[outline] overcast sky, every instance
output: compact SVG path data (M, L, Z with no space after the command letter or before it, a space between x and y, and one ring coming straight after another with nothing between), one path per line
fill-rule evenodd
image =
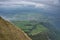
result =
M10 5L8 6L16 5L14 6L21 5L27 5L25 6L30 5L35 5L37 7L43 6L41 7L45 6L44 7L47 5L56 6L56 7L60 7L60 0L0 0L0 6L4 5L2 6L6 6Z

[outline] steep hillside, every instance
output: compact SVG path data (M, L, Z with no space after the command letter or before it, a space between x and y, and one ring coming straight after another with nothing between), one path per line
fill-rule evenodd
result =
M15 26L9 22L5 20L0 17L0 40L33 40L31 39L26 35L28 34L26 34L20 29Z

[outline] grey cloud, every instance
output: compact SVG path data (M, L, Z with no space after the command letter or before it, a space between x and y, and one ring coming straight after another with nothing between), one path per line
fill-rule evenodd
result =
M27 1L39 3L49 4L54 5L59 5L60 6L59 2L60 4L60 0L0 0L0 2L3 1L12 1L10 2L14 1L12 2L21 1Z
M31 0L31 1L39 3L41 3L53 6L60 6L60 0Z
M5 2L10 0L0 0L0 2Z
M4 2L2 2L2 4L0 3L1 8L3 6L4 7L8 6L6 7L12 7L10 6L14 7L17 6L15 7L19 6L23 6L21 7L28 6L35 6L33 5L38 6L41 8L41 6L45 5L44 6L44 9L51 9L49 8L53 9L51 8L57 9L55 8L60 8L60 0L0 0L1 1L4 1ZM7 1L9 2L5 2L5 1ZM20 1L25 1L23 2ZM40 7L39 5L40 3ZM42 4L44 5L41 5Z

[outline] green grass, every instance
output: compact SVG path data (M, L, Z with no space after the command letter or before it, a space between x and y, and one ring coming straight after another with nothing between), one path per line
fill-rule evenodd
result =
M41 33L39 32L43 32L49 29L46 28L42 25L37 25L36 29L32 30L31 34L34 35Z
M33 27L31 26L25 26L30 23L27 21L13 21L14 24L22 29L29 29Z
M46 28L43 25L37 23L37 22L34 22L33 21L31 22L31 21L12 21L12 23L13 23L20 28L29 34L29 35L35 35L38 34L38 33L46 31L46 30L49 30ZM35 28L33 28L34 26ZM37 25L36 25L37 24ZM32 28L33 28L33 29Z
M55 29L52 29L52 31L49 31L50 28L48 29L47 27L44 26L45 26L37 22L34 21L12 21L12 23L13 23L20 28L25 31L24 32L26 32L28 35L31 36L32 39L35 40L35 37L38 40L38 39L45 39L46 37L45 36L48 36L48 34L47 35L44 32L48 32L49 31L49 37L51 37L51 39L54 39L55 38L55 34L53 34L54 31L53 30ZM57 32L56 40L59 40L60 39L60 37L59 37L60 35L59 35L59 32ZM41 38L38 38L41 37ZM49 26L50 27L50 26ZM52 31L53 31L53 32ZM51 33L50 33L51 32ZM42 33L42 34L41 34ZM47 39L46 39L47 40Z

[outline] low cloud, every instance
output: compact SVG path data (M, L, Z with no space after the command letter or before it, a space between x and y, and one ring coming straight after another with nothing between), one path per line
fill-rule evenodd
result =
M45 4L44 4L33 2L23 1L19 1L21 2L0 2L0 5L4 7L8 7L15 6L30 6L28 5L32 6L32 5L36 7L39 7L44 8L45 6Z
M60 1L58 0L9 0L3 1L5 0L2 1L0 0L0 8L14 8L18 7L16 8L28 7L32 7L33 5L33 8L43 8L45 10L52 10L50 9L55 10L56 10L60 8Z
M24 5L22 6L34 5L36 7L40 7L44 8L46 5L50 6L54 6L58 7L59 6L60 8L60 1L58 0L0 0L0 6L8 6L9 7L21 5L21 6Z

